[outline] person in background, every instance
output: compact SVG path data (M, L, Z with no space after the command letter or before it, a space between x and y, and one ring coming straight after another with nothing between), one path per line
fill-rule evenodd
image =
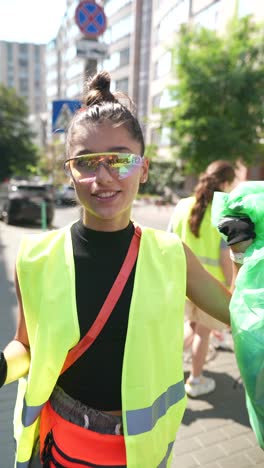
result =
M211 205L215 191L230 192L234 186L236 176L234 167L230 162L223 160L216 160L208 166L206 170L200 176L194 191L194 195L180 200L176 206L169 223L168 231L177 233L183 242L190 247L192 251L198 258L206 270L228 287L231 283L232 269L229 253L229 248L218 231L211 223ZM187 395L194 398L211 392L215 390L215 380L203 375L203 370L209 347L211 330L223 331L225 325L211 317L187 298L185 308L184 350L191 348L191 371L185 385Z
M60 229L24 237L21 243L16 261L16 283L19 308L17 331L14 338L0 354L0 386L20 378L15 412L16 468L56 467L75 468L82 466L137 468L171 466L173 444L186 407L182 361L185 295L198 307L225 323L229 324L229 307L231 292L207 272L189 248L176 235L139 225L131 219L132 204L138 193L139 185L147 181L149 162L144 156L144 141L141 129L133 108L125 95L110 92L111 77L107 72L101 71L86 82L83 106L73 117L67 132L65 170L73 184L82 210L80 219ZM234 278L238 272L234 265Z

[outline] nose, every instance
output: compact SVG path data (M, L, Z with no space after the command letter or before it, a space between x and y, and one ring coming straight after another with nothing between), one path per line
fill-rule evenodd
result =
M110 168L104 162L100 162L97 167L96 172L96 179L97 181L106 183L109 181L111 182L113 179Z

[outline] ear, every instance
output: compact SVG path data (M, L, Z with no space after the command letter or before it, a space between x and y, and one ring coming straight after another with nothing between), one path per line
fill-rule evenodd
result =
M143 165L142 164L141 172L140 183L146 183L146 182L148 179L149 161L149 159L144 158Z

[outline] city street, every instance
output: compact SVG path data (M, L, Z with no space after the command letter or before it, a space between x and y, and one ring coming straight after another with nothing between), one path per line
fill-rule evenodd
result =
M226 468L230 467L249 468L253 466L264 467L264 452L259 449L249 424L245 403L243 386L239 381L234 389L234 382L239 378L239 374L232 349L233 343L230 335L230 350L218 350L215 358L206 364L206 374L216 378L216 391L212 394L197 400L189 400L187 409L174 448L173 468ZM34 232L40 232L40 228L32 226L8 226L0 221L0 295L1 299L0 314L0 349L12 338L15 329L16 303L15 291L13 283L13 274L16 254L20 240L25 233ZM0 442L1 468L13 468L14 448L12 425L12 414L15 401L16 382L0 390ZM142 224L165 230L173 208L172 206L157 206L136 204L133 209L133 218ZM54 222L54 228L62 226L78 218L80 210L76 207L71 208L57 208ZM188 361L185 365L185 371L188 371Z

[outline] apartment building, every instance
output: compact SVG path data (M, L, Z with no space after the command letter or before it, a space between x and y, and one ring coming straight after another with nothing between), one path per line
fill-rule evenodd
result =
M152 14L152 0L109 0L96 2L105 9L104 10L107 20L107 28L105 33L98 38L98 42L106 45L107 54L96 60L90 60L78 54L78 43L82 38L82 34L75 21L75 11L79 3L79 0L67 0L67 9L64 16L56 39L47 45L46 58L47 98L47 108L50 115L52 108L52 101L59 99L79 99L82 95L84 78L99 69L106 69L111 72L113 89L117 89L129 94L136 103L139 115L143 120L147 114L148 108L149 76L149 64L151 53L150 37Z
M45 45L39 45L31 43L23 43L0 41L0 83L9 88L14 88L19 96L25 99L27 105L29 110L29 117L32 128L37 135L36 142L42 144L45 137L43 126L43 116L46 111L45 64Z
M129 94L135 102L139 118L143 128L147 144L156 143L160 149L160 155L168 156L170 152L170 132L166 128L161 133L157 131L157 116L152 110L167 107L172 105L167 87L172 81L170 48L182 24L191 23L204 26L223 34L229 21L235 14L239 17L251 14L259 21L264 20L264 4L258 0L193 0L109 0L97 1L104 9L107 20L107 28L104 34L97 39L107 45L107 55L93 64L93 70L86 66L89 62L76 53L76 45L82 36L73 16L80 0L67 0L67 8L56 40L47 47L47 85L48 109L50 113L52 100L66 98L75 99L81 96L84 77L92 71L104 68L111 72L113 87Z

